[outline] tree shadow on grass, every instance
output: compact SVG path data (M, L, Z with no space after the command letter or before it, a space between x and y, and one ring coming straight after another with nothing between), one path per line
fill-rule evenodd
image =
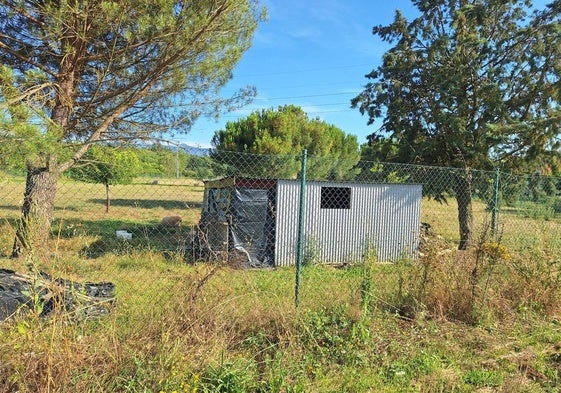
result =
M177 209L200 209L202 206L202 202L188 201L170 200L148 199L111 199L110 202L111 206L138 208L150 209L158 207L170 210ZM99 204L105 206L107 200L103 199L91 199L87 202Z
M0 210L6 210L21 211L21 206L11 205L0 205Z
M115 254L120 255L129 253L133 251L176 251L182 248L189 237L190 227L171 227L162 225L159 221L144 223L138 223L121 220L88 220L70 219L63 222L57 229L56 235L62 239L70 239L82 236L91 236L97 239L78 251L79 255L90 258L97 258L107 254ZM131 239L127 240L117 238L116 231L125 231L131 234Z
M164 226L158 220L140 223L116 219L94 220L87 220L75 218L56 219L51 226L51 235L53 242L58 239L70 242L69 248L72 253L72 240L80 238L94 238L88 245L80 249L76 247L75 254L89 258L97 258L109 254L121 255L135 251L152 251L172 253L183 250L188 241L191 228L187 226L177 227ZM133 235L129 241L117 238L116 231L125 231ZM19 219L6 218L4 223L14 228L14 233L19 224ZM10 241L13 242L13 236Z

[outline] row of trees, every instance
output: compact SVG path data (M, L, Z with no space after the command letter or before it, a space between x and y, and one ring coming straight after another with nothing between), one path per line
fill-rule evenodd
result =
M156 178L166 178L178 176L202 180L228 176L239 176L273 178L293 178L299 175L301 161L299 152L282 155L241 153L230 150L217 150L201 151L196 154L191 154L181 148L173 149L160 144L142 147L98 145L92 147L77 164L66 173L69 178L79 181L104 185L106 190L106 213L110 208L110 186L117 184L130 184L134 181L151 182ZM370 146L364 145L361 151L363 159L358 161L355 156L351 159L316 156L308 157L307 178L313 180L348 180L360 182L421 183L425 195L436 196L451 185L456 175L454 168L403 165L384 162L376 162L365 160L372 154ZM523 176L519 176L503 173L499 175L490 171L476 171L472 183L473 195L488 203L493 203L496 181L500 182L500 197L502 202L512 206L519 202L528 201L546 205L554 203L556 212L559 208L559 196L561 192L561 177L545 176L537 171ZM334 175L336 169L353 164L350 170L340 177ZM317 171L321 166L330 170ZM315 145L304 146L313 150Z
M307 148L311 154L308 173L311 177L329 179L350 179L359 172L356 166L360 157L359 147L355 136L348 135L336 127L317 119L309 119L302 109L295 106L283 106L275 110L266 110L255 112L245 119L234 122L227 123L225 130L217 131L213 140L215 147L209 154L188 154L179 144L168 145L156 143L149 146L139 147L120 145L96 145L91 147L74 167L66 173L70 178L85 182L103 184L106 190L106 213L110 207L110 185L131 183L136 177L149 176L162 177L183 176L205 179L228 175L258 177L296 178L301 166L298 152ZM235 156L231 152L256 153L252 155Z

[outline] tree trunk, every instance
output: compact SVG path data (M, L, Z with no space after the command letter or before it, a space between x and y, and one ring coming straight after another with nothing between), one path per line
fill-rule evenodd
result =
M26 185L22 210L21 220L17 230L12 252L12 257L19 257L24 250L29 251L40 245L45 244L49 236L51 223L53 219L54 201L56 195L59 173L48 168L43 168L29 167L27 172Z
M108 213L110 208L110 194L109 183L107 182L105 183L106 191L106 213Z
M466 173L457 176L455 188L456 197L458 208L458 216L460 240L458 248L460 250L466 250L472 242L473 234L472 232L473 228L472 194L472 176L467 169Z

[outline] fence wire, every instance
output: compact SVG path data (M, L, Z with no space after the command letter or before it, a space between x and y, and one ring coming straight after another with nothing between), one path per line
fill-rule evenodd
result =
M83 280L109 280L118 282L121 295L132 299L140 292L152 299L171 297L169 289L181 281L179 266L186 263L217 262L237 268L294 266L297 261L302 162L300 154L277 156L210 150L190 157L179 177L139 177L126 184L83 183L63 174L58 183L51 236L41 263L51 274L74 277ZM350 265L373 258L380 262L417 258L427 236L440 240L446 249L455 250L466 235L461 221L469 222L470 238L476 242L484 235L492 234L514 252L526 253L538 243L543 253L560 254L561 216L561 178L535 173L518 175L497 171L486 171L349 160L310 155L307 161L306 223L302 243L304 265ZM1 213L0 257L7 268L22 266L9 258L21 216L20 212L25 190L25 175L3 173L1 179ZM340 296L332 293L329 285L325 290L325 299ZM462 213L462 203L469 209ZM301 297L307 297L305 286Z

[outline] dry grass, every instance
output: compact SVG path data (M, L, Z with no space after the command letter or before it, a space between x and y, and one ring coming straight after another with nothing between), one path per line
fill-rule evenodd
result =
M109 214L103 212L104 187L63 181L57 199L58 232L49 253L38 254L32 262L49 273L81 281L110 281L116 284L117 305L108 317L77 322L57 313L48 319L20 317L0 325L0 392L162 392L395 392L399 391L440 392L500 391L507 392L554 392L561 383L561 332L559 325L561 306L559 223L521 216L517 211L503 213L502 239L482 236L471 252L456 252L452 241L457 240L456 207L452 198L447 206L423 199L422 220L431 224L434 234L427 239L421 260L386 264L367 263L350 267L312 266L302 269L300 308L294 308L294 268L271 270L239 270L207 264L185 265L181 253L162 253L149 247L140 248L128 243L115 243L116 249L89 259L76 253L104 236L111 236L116 225L156 224L164 215L181 215L189 223L197 222L202 196L201 183L171 179L153 185L150 180L112 188L114 204ZM4 218L0 225L0 267L22 270L23 261L8 259L23 186L22 179L11 179L5 189L18 189L5 195L0 210ZM474 212L481 234L489 215L483 204L475 203Z
M296 311L293 304L294 269L262 270L235 270L208 265L188 265L153 252L134 252L125 256L106 256L93 260L55 261L77 277L102 277L116 283L118 301L110 317L77 322L58 314L48 319L22 318L13 320L0 327L0 391L40 392L101 391L151 392L194 391L272 392L379 391L449 391L466 392L484 388L514 392L543 391L559 382L561 330L555 322L555 315L542 314L538 308L522 310L515 300L522 300L514 275L492 274L487 296L478 291L473 297L469 283L475 260L470 256L451 254L435 259L445 242L431 245L425 258L414 265L405 261L397 265L374 264L370 270L354 267L343 269L327 266L311 266L303 270L301 307ZM367 311L361 308L361 290L366 279L372 281L372 300ZM230 388L218 389L219 381L230 381ZM483 272L479 277L478 290L488 277Z
M161 243L167 243L162 246L172 250L180 246L181 237L185 237L189 227L197 223L199 218L203 196L203 186L201 182L189 179L159 179L157 184L153 184L151 179L139 179L131 185L114 185L110 187L111 205L109 212L105 213L105 186L98 184L80 183L65 179L60 180L55 203L55 218L52 228L55 241L47 248L61 253L66 252L75 254L79 251L91 248L93 253L114 247L115 229L133 230L135 238L142 238L141 243L158 248ZM16 221L19 218L24 189L24 178L9 178L2 181L4 193L0 211L0 255L9 255ZM183 229L179 231L157 227L164 216L177 215L183 217Z
M0 387L24 392L69 391L196 391L300 391L305 392L346 391L411 391L413 385L417 391L473 391L477 388L504 389L511 392L543 391L559 381L555 375L561 334L555 326L538 320L497 325L471 326L449 320L420 317L405 319L383 307L373 309L371 316L362 319L357 312L348 309L344 299L328 306L313 305L310 300L305 308L295 311L285 289L291 287L294 272L290 270L254 272L219 270L197 294L193 293L196 282L210 273L208 266L182 267L180 276L167 290L169 296L146 293L150 300L123 297L111 317L74 325L61 319L17 321L3 329L0 350L3 361L2 377L11 382ZM316 279L309 282L313 287L325 275L344 279L355 272L312 267ZM344 291L356 287L357 281L346 280L336 286ZM374 272L377 280L391 279L391 273L385 269ZM229 378L232 390L219 390L212 387ZM388 287L379 289L378 300L393 296ZM308 290L317 299L321 294Z

